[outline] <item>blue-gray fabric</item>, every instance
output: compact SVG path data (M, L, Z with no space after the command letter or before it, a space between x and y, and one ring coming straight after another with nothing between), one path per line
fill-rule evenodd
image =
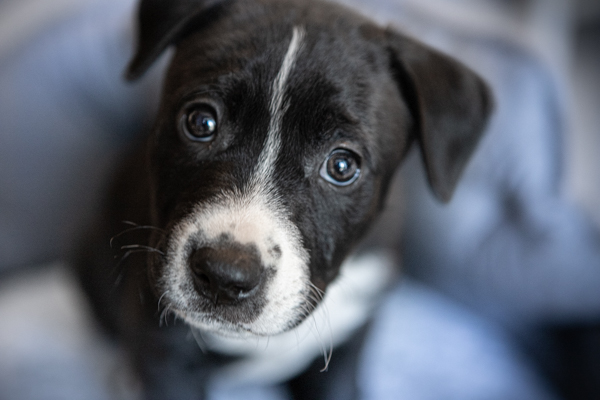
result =
M77 228L98 201L100 186L118 151L139 132L152 104L152 82L134 86L126 84L121 77L132 48L131 2L91 2L64 17L50 21L28 40L0 55L0 269L54 260L65 256L76 239Z

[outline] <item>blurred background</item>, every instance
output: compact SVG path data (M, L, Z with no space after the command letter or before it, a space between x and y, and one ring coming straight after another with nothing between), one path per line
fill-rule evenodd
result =
M364 352L361 383L365 398L443 399L600 399L600 57L600 0L346 0L341 1L383 23L392 25L462 60L486 78L496 94L497 109L490 127L451 204L443 206L431 199L417 153L411 154L402 174L406 198L405 231L397 243L404 255L405 280L383 302ZM157 102L164 59L136 85L124 84L122 74L133 46L133 0L0 0L0 399L135 398L125 362L114 346L103 340L90 319L85 301L65 266L82 226L94 214L113 164L150 122ZM241 393L242 398L281 398L281 392L267 387ZM240 398L240 392L213 392L212 398Z

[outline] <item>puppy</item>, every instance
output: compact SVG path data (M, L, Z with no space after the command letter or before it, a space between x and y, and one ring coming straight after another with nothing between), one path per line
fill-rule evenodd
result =
M130 353L147 399L203 398L207 383L220 375L243 380L251 376L277 382L295 377L317 356L323 341L315 346L310 335L313 310L326 308L332 347L341 343L366 321L370 305L390 277L387 263L359 256L388 245L389 240L371 240L368 246L357 247L382 211L395 172L412 145L419 146L433 194L447 202L484 129L492 105L485 83L463 65L393 30L381 28L344 7L326 2L301 0L246 0L242 1L188 0L142 0L139 11L139 43L126 77L137 80L170 45L176 48L165 78L160 108L148 139L123 163L103 213L81 251L76 270L99 318ZM322 398L328 374L312 373L314 367L291 384L295 397ZM362 292L330 300L343 279L353 281ZM116 267L109 243L125 251ZM353 317L343 319L344 311L331 311L336 307L355 307ZM342 371L349 365L343 359L329 365ZM302 380L305 375L321 381L311 385ZM124 229L122 221L134 221L137 225ZM282 350L290 337L292 345Z

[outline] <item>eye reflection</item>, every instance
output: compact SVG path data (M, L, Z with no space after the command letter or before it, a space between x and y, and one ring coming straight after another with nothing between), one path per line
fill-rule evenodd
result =
M211 107L204 105L197 105L190 109L185 117L184 126L184 131L190 140L204 142L208 142L213 140L217 132L217 123L216 114Z

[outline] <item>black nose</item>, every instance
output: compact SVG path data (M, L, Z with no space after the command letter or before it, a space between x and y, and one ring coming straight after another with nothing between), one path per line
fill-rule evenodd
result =
M231 304L251 297L257 292L263 276L263 269L260 262L260 258L254 249L243 246L228 246L224 248L203 247L196 250L190 256L190 267L193 273L196 288L199 293L209 299L215 304Z

